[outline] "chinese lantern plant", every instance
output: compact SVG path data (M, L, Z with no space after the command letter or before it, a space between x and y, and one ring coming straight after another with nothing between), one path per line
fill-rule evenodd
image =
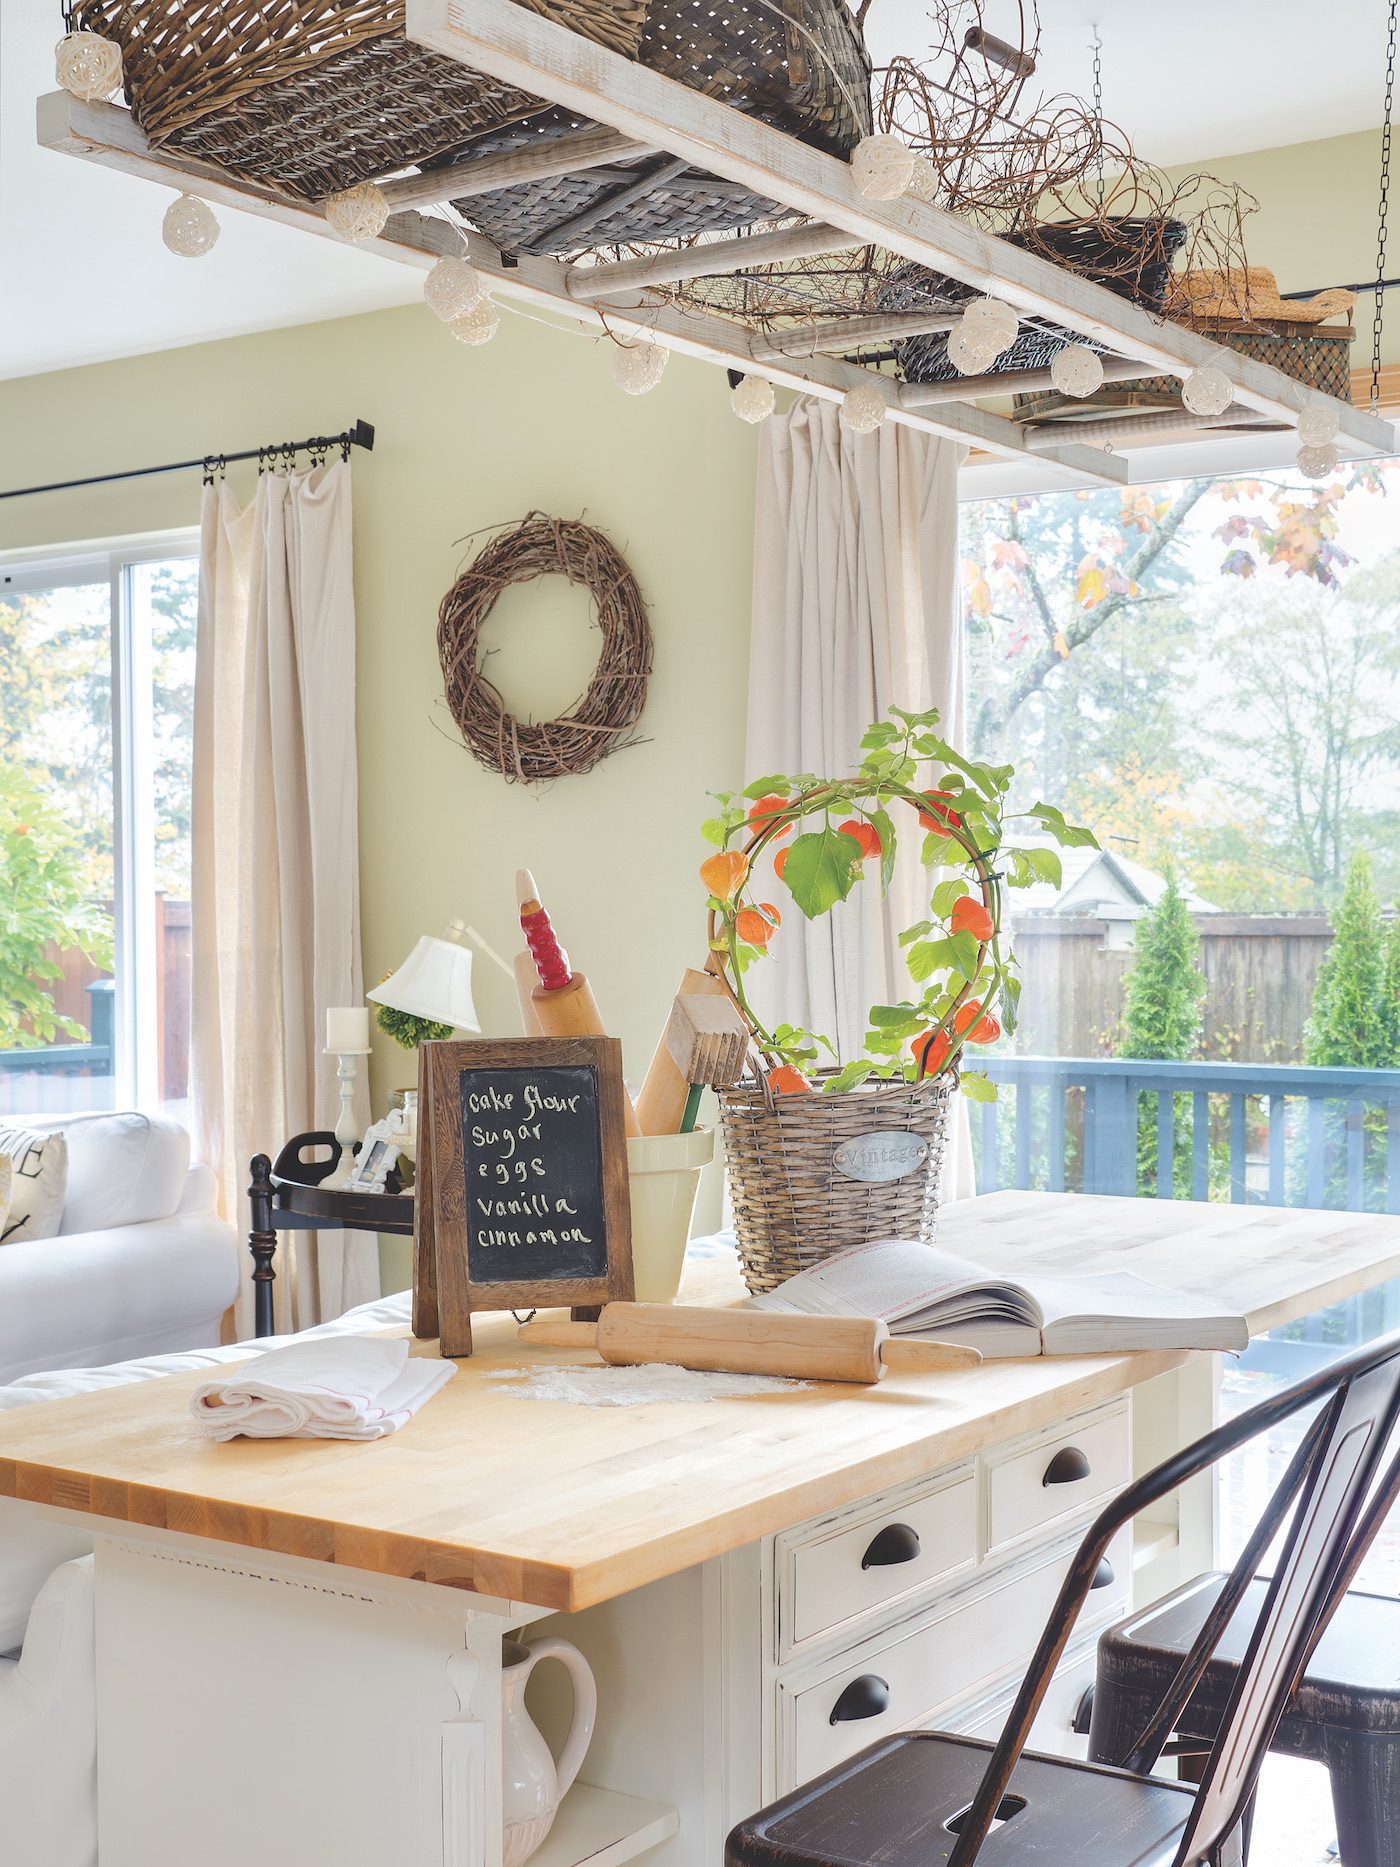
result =
M719 848L699 869L709 895L709 938L722 978L754 1035L773 1091L799 1093L815 1088L807 1073L833 1046L824 1036L784 1023L766 1029L747 998L744 974L781 939L782 911L772 896L783 893L809 919L828 912L860 885L890 886L900 834L921 830L923 869L943 872L931 892L928 915L900 933L912 990L900 1003L871 1006L864 1052L823 1077L822 1091L840 1094L872 1079L954 1076L973 1100L994 1100L996 1089L984 1073L963 1067L966 1047L990 1043L1015 1029L1020 980L1003 934L1003 889L1061 882L1061 861L1052 848L1015 846L1006 840L1007 822L1022 820L1063 846L1098 846L1091 831L1067 822L1058 807L1040 802L1011 819L1004 807L1014 768L968 761L936 733L940 714L890 708L891 719L872 723L860 742L863 760L851 778L825 779L808 773L764 776L738 794L715 793L720 813L704 823L703 834Z

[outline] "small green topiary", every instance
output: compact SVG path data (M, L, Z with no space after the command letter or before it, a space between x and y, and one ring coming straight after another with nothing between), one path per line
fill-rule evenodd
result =
M379 1030L406 1049L415 1049L425 1041L449 1039L455 1027L449 1023L445 1023L382 1004L375 1004L375 1017Z

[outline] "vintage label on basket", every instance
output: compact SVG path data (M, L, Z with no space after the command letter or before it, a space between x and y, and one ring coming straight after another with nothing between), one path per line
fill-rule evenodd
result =
M916 1134L894 1130L876 1131L850 1138L839 1145L833 1152L833 1165L846 1177L867 1182L888 1182L905 1178L925 1165L929 1154L928 1143Z

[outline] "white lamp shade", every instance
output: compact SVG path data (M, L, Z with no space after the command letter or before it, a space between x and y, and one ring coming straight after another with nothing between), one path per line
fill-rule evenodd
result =
M427 1018L471 1032L480 1030L471 990L472 951L451 937L422 936L405 962L381 984L365 995L372 1001L415 1016Z

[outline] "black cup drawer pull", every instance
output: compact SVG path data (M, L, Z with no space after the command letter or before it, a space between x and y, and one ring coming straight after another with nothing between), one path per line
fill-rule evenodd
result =
M1112 1562L1105 1556L1100 1562L1091 1585L1091 1590L1096 1590L1112 1585L1116 1578Z
M1091 1469L1088 1457L1078 1447L1064 1447L1055 1454L1046 1469L1042 1480L1044 1487L1081 1482L1090 1476Z
M878 1716L888 1708L890 1697L888 1682L876 1675L867 1673L850 1681L840 1694L830 1713L830 1722L833 1726L842 1722L858 1721Z
M861 1565L863 1571L878 1566L893 1566L913 1561L921 1554L921 1543L917 1532L907 1524L896 1523L887 1525L878 1532L864 1552Z

